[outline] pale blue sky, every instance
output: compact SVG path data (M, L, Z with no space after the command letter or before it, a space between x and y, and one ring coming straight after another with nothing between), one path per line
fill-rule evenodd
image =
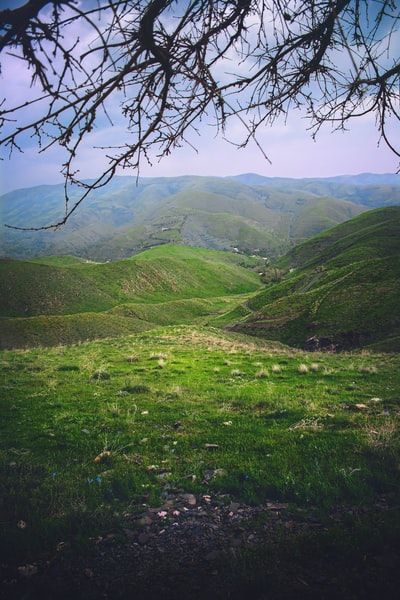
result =
M222 176L253 172L267 176L296 177L320 177L367 172L383 173L397 171L399 159L388 149L383 141L378 145L378 135L372 114L349 122L349 132L333 131L328 124L319 133L315 143L307 129L309 123L298 110L290 113L288 120L276 122L274 126L259 130L257 138L272 164L268 163L253 141L246 148L240 150L218 137L206 118L201 125L199 136L193 134L190 140L198 152L187 146L175 150L172 155L160 162L155 157L152 167L143 162L140 176L170 176L190 174ZM40 155L34 143L27 138L23 154L14 152L10 160L6 152L0 151L4 161L0 162L0 194L17 188L61 182L60 169L66 157L60 148L55 147ZM92 145L107 145L107 142L120 143L126 138L126 132L120 126L112 128L106 122L103 129L95 130L93 144L84 147L79 160L80 178L98 177L102 166L106 164L105 151L94 151ZM23 99L30 93L23 66L10 58L0 77L0 90L9 97ZM244 137L244 132L239 132L239 123L233 123L228 130L228 137L239 140ZM0 1L0 8L21 4L21 2ZM394 140L400 138L393 123L392 132ZM136 174L126 171L120 174Z

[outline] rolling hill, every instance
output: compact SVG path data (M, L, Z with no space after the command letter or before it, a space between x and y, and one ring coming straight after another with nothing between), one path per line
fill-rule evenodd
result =
M241 307L235 308L232 312L213 320L213 324L227 327L235 331L277 340L295 346L311 350L339 350L353 348L368 347L400 351L400 316L399 309L400 287L400 207L388 207L368 212L318 235L296 247L278 261L273 270L276 278L283 280L268 285Z
M0 306L1 324L0 347L5 348L44 345L67 344L88 339L118 336L145 330L160 324L189 323L204 316L225 311L239 303L242 296L260 288L260 276L253 270L259 260L243 256L216 251L169 245L152 249L130 259L111 263L91 263L69 257L53 257L30 261L4 259L0 261Z
M325 179L299 179L269 178L251 174L234 177L198 177L192 176L161 178L116 177L104 188L94 191L67 223L59 230L23 231L2 227L6 224L16 227L39 227L58 222L64 215L63 185L45 185L13 191L0 197L0 256L22 259L53 255L72 255L101 262L128 258L150 247L165 244L178 244L238 252L263 255L273 259L283 254L296 244L372 208L400 204L400 185L394 175L370 175ZM79 197L80 189L70 188L70 204Z
M162 245L128 259L111 263L94 263L71 257L50 257L24 261L4 259L0 262L0 312L2 319L1 348L63 344L104 337L117 337L150 329L160 325L200 323L278 341L310 350L337 350L367 347L398 351L400 347L400 318L398 307L400 292L400 206L370 211L317 235L297 246L270 266L259 259L238 254L171 245ZM266 286L260 292L260 269Z

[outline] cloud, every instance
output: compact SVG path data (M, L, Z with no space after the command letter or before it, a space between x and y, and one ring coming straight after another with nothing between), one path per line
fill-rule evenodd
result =
M271 161L270 165L252 139L246 148L240 149L222 139L222 135L216 136L216 130L210 126L210 119L206 117L198 125L199 136L195 131L188 132L188 145L178 148L169 156L159 161L156 150L150 158L152 165L142 162L140 176L169 176L190 174L223 176L249 172L257 172L266 176L313 177L364 172L396 172L398 165L398 160L383 142L378 146L378 135L372 115L355 119L349 123L349 132L334 131L327 125L319 132L316 143L312 140L305 114L298 110L292 110L286 120L277 121L272 127L266 126L258 129L257 140ZM24 153L14 152L9 159L7 148L2 154L4 161L0 162L0 193L22 187L62 181L61 168L67 157L62 148L54 146L44 153L39 153L35 138L25 135L24 140ZM107 152L93 147L112 145L119 146L132 138L118 113L120 99L114 98L106 108L113 121L114 128L103 115L98 125L82 148L76 163L81 178L96 178L108 164ZM3 71L1 85L6 83L8 94L13 103L17 101L22 103L35 94L35 89L29 88L30 76L20 59L7 57L2 61ZM240 144L247 135L239 119L234 120L227 126L226 137ZM233 57L220 66L220 77L227 71L240 68L244 74L248 66L243 62L239 66L234 64ZM93 36L82 28L73 32L80 35L80 49L86 49ZM393 135L393 139L398 138L395 123L388 123L388 129ZM39 104L30 109L30 118L40 111ZM338 59L349 61L349 57L343 54ZM88 57L88 62L94 59L93 55Z

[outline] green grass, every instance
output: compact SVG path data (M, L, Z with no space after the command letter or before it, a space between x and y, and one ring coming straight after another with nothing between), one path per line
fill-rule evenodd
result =
M173 326L116 339L55 348L7 351L1 352L0 457L2 552L15 562L52 554L59 541L68 542L78 551L84 551L90 537L115 526L123 513L142 510L143 503L159 507L162 493L171 488L255 504L272 499L325 509L339 503L357 503L378 494L399 493L399 356L390 354L309 354L282 346L208 328Z
M400 210L399 205L380 209L372 210L321 233L298 245L277 261L277 266L288 267L316 267L330 262L336 266L347 264L372 257L378 258L398 254L399 244L399 232Z
M0 348L10 348L73 343L107 337L115 337L148 329L157 325L180 323L193 323L208 316L230 310L262 286L257 271L259 259L218 251L169 245L151 249L128 260L102 264L74 260L70 257L52 257L30 261L0 260L0 314L3 318L0 339Z
M238 257L229 253L176 246L163 246L143 253L131 259L103 264L69 260L58 256L58 260L34 261L22 261L6 260L0 261L0 309L2 317L27 317L39 315L61 315L85 312L101 312L127 302L146 302L155 303L182 298L204 298L255 291L260 285L259 276L251 269L256 267L258 260L247 257Z
M265 274L266 287L246 303L244 316L238 320L238 307L222 318L221 323L242 332L281 341L290 345L310 349L323 348L339 350L353 348L377 347L399 350L398 341L400 330L398 303L400 288L400 207L390 207L369 212L319 235L296 247L278 262L278 267L270 267Z

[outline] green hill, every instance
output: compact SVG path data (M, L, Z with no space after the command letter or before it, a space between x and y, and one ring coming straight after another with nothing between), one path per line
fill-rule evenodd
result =
M29 261L3 259L0 263L0 288L1 344L3 348L76 343L82 340L121 336L164 325L201 323L278 341L300 348L337 350L361 347L370 347L396 351L400 349L400 318L398 308L400 293L400 207L388 207L368 212L319 234L295 247L272 265L262 259L239 254L168 244L163 244L125 260L106 263L94 263L69 256L40 258ZM260 291L260 275L266 286Z
M391 179L362 185L347 181L274 179L257 176L240 176L236 178L186 176L166 178L149 178L117 177L105 187L94 191L71 217L65 226L56 231L21 231L4 227L3 225L38 228L59 222L64 216L63 185L45 186L16 190L0 197L0 256L23 259L53 255L71 255L102 262L128 258L156 245L178 244L229 251L236 249L243 253L258 254L274 259L286 252L294 245L322 231L383 203L400 204L400 185L396 185ZM69 191L71 205L78 199L81 189L72 187Z
M260 287L260 277L254 270L258 260L223 252L168 245L155 248L127 260L104 264L88 263L60 257L29 261L5 259L0 262L0 314L2 318L1 347L15 347L76 342L80 340L122 335L151 328L158 324L186 322L231 308L232 298L253 292Z
M335 350L368 346L398 351L400 347L400 316L399 309L400 287L400 207L389 207L368 212L346 223L333 228L296 247L280 260L272 271L282 281L268 284L265 290L257 294L240 309L236 308L233 312L213 321L217 325L227 326L236 331L281 341L290 345L310 349L330 349Z

